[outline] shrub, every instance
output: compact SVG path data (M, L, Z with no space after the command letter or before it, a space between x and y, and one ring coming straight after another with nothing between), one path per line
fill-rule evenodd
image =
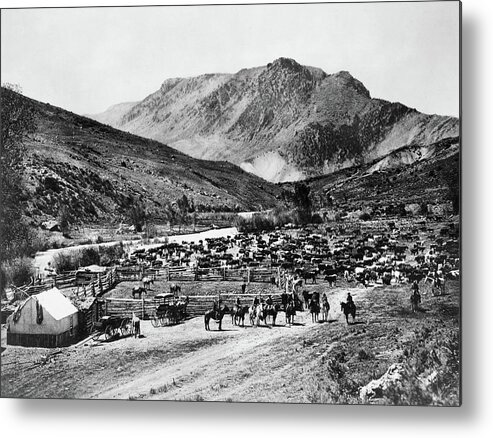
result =
M88 266L94 264L99 265L100 263L100 254L98 248L93 247L89 247L83 249L79 251L79 265L82 266Z
M3 290L5 286L11 284L18 287L24 285L29 284L35 275L35 268L33 259L26 257L21 257L7 261L2 265L0 277L1 289Z
M363 212L363 213L359 215L359 219L365 221L371 220L371 215L367 212Z
M56 254L53 259L53 266L57 273L68 271L72 271L78 269L79 265L79 251L63 251Z
M110 266L123 257L125 251L122 243L117 245L105 246L99 246L99 252L100 260L99 262L101 266Z

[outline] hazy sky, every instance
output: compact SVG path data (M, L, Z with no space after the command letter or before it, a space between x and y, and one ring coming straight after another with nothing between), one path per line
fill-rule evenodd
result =
M281 56L292 58L304 65L319 67L329 74L346 69L367 87L373 97L396 101L430 114L459 115L459 2L329 4L163 7L45 9L1 10L1 81L20 84L25 95L81 114L101 112L114 103L140 100L158 89L165 78L186 77L207 73L234 73L243 68L265 65Z

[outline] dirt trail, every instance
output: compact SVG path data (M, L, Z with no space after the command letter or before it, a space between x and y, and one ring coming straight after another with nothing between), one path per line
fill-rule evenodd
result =
M90 398L119 399L123 398L183 400L201 399L210 400L262 400L263 396L257 392L256 388L264 388L274 379L284 379L286 374L297 371L293 369L294 361L290 361L290 355L271 354L271 350L282 345L288 345L291 341L306 337L308 333L320 327L320 323L313 323L309 312L298 312L295 325L286 327L283 312L278 315L277 326L272 328L262 326L255 328L248 325L244 328L231 326L230 317L225 317L222 332L215 331L216 325L211 322L211 332L204 331L202 318L196 318L181 326L167 328L166 341L177 343L187 338L196 340L221 337L221 343L212 345L204 341L204 346L197 351L188 352L157 366L154 370L146 370L145 374L126 382L117 382L89 395ZM339 324L346 324L337 304L347 296L348 289L335 289L328 295L331 306L330 318L339 320ZM356 300L367 292L363 289L350 289Z

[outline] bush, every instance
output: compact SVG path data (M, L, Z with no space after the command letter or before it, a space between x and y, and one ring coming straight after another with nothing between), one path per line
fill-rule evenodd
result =
M367 212L363 212L363 213L359 215L359 219L365 221L371 220L371 215Z
M53 266L57 273L68 271L73 271L79 268L79 251L63 251L56 254L53 259Z
M288 211L277 209L267 213L256 213L250 218L244 218L238 215L235 220L235 226L242 232L246 232L269 231L273 230L277 227L281 227L289 223L299 224L300 222L297 211Z
M96 247L89 247L83 249L79 251L79 265L82 266L87 266L95 264L98 265L100 264L100 256L99 249Z
M7 285L11 284L18 287L24 285L29 284L34 277L36 272L33 259L26 257L19 258L15 258L4 263L1 268L0 279L1 287L2 291Z
M117 245L105 246L100 246L99 248L100 262L99 262L101 266L109 266L116 263L120 259L122 258L125 252L124 248L121 242Z

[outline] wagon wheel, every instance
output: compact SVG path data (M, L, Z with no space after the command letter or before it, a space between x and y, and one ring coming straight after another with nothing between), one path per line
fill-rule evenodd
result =
M160 325L160 319L156 314L151 320L151 325L152 323L153 327L159 327Z
M125 336L129 335L131 332L131 323L129 319L127 318L125 318L122 322L120 328L121 333L122 337Z
M105 330L104 333L105 340L108 340L114 336L114 331L113 327L112 327L108 325Z

